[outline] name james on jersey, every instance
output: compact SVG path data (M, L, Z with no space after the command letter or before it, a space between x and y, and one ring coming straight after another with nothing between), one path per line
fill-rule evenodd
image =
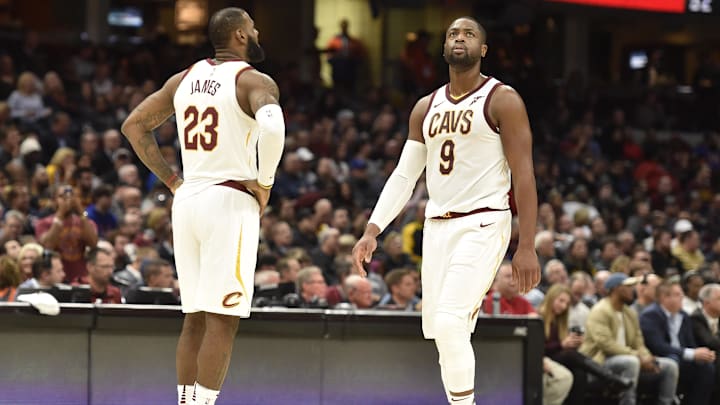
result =
M191 83L191 90L190 94L192 95L196 93L205 93L214 96L221 85L220 83L213 80L205 80L201 87L200 80L196 80Z

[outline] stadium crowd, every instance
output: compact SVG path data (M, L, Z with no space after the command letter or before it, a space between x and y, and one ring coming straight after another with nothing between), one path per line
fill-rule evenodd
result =
M489 57L487 71L517 88L526 101L535 137L535 169L540 205L535 245L543 270L543 284L522 298L501 269L483 308L487 314L540 314L546 322L547 358L565 365L577 382L584 373L602 375L577 364L583 362L565 352L576 350L602 364L610 355L642 353L641 364L630 360L609 367L628 379L616 381L615 394L636 389L639 369L671 376L679 372L681 389L690 376L703 384L716 360L697 346L720 350L718 331L720 264L720 134L716 116L708 107L720 105L720 69L717 64L703 64L695 85L699 108L679 108L665 85L653 83L627 83L635 97L618 98L602 91L603 83L590 83L575 75L554 83L529 59L501 47ZM6 44L0 63L0 301L13 301L19 290L67 284L90 285L92 302L133 302L133 293L142 286L175 289L171 216L172 195L136 158L118 129L129 112L178 68L210 54L204 49L177 47L162 38L138 47L116 48L89 45L50 50L31 32L20 41ZM287 128L286 149L268 207L261 220L261 244L255 281L257 306L376 308L415 311L421 308L420 269L426 192L421 181L404 212L385 232L366 279L351 274L350 253L405 142L407 117L419 91L443 82L441 72L432 84L409 73L399 86L336 91L319 85L319 75L300 81L298 64L279 68L271 67L280 87ZM664 343L650 337L661 314L692 314L694 326L706 319L710 336L697 327L689 335ZM181 172L178 137L172 119L155 130L163 155ZM639 343L623 337L622 347L608 348L619 332L607 326L608 304L628 317L620 330L640 337ZM423 47L404 54L397 71L410 72L419 65L435 63ZM577 404L583 388L575 383L567 400ZM690 136L678 135L677 129L696 131Z

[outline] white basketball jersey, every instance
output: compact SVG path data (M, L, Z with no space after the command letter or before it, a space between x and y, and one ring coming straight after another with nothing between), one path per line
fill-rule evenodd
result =
M252 67L244 61L226 61L218 64L209 58L197 62L191 66L179 85L174 96L174 104L183 165L184 184L178 191L177 199L198 193L210 186L229 180L248 180L257 178L257 124L253 117L248 116L239 106L236 95L236 81L241 72Z
M491 126L488 111L489 101L496 89L503 84L489 76L479 88L456 100L449 95L448 85L439 88L432 94L428 110L423 120L422 131L427 150L426 176L429 199L426 209L426 217L441 216L449 212L465 213L480 208L505 209L509 208L508 192L511 186L510 172L501 141L498 128Z

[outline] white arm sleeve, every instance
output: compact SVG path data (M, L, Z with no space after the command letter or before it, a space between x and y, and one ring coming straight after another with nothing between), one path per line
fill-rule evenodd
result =
M256 110L255 118L259 128L259 135L257 147L258 151L258 177L257 181L261 187L269 188L273 185L276 171L282 155L284 147L285 135L285 126L283 114L281 107L276 104L268 104Z
M418 179L426 165L427 153L427 149L424 143L412 140L408 140L403 149L397 166L389 178L384 187L368 222L379 226L381 233L393 219L397 216L408 201Z

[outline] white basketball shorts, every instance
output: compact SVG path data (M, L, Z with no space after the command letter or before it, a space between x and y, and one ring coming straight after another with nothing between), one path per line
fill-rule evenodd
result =
M478 313L485 295L493 283L497 270L502 262L508 247L511 233L511 211L489 211L452 219L426 219L424 224L422 269L421 276L423 296L422 303L422 320L423 332L426 339L435 339L434 325L436 314L442 312L452 314L466 320L470 333L474 331Z
M259 203L248 193L225 186L211 186L199 193L173 202L172 220L175 257L181 296L182 312L189 313L202 311L249 318L251 306L259 235Z

